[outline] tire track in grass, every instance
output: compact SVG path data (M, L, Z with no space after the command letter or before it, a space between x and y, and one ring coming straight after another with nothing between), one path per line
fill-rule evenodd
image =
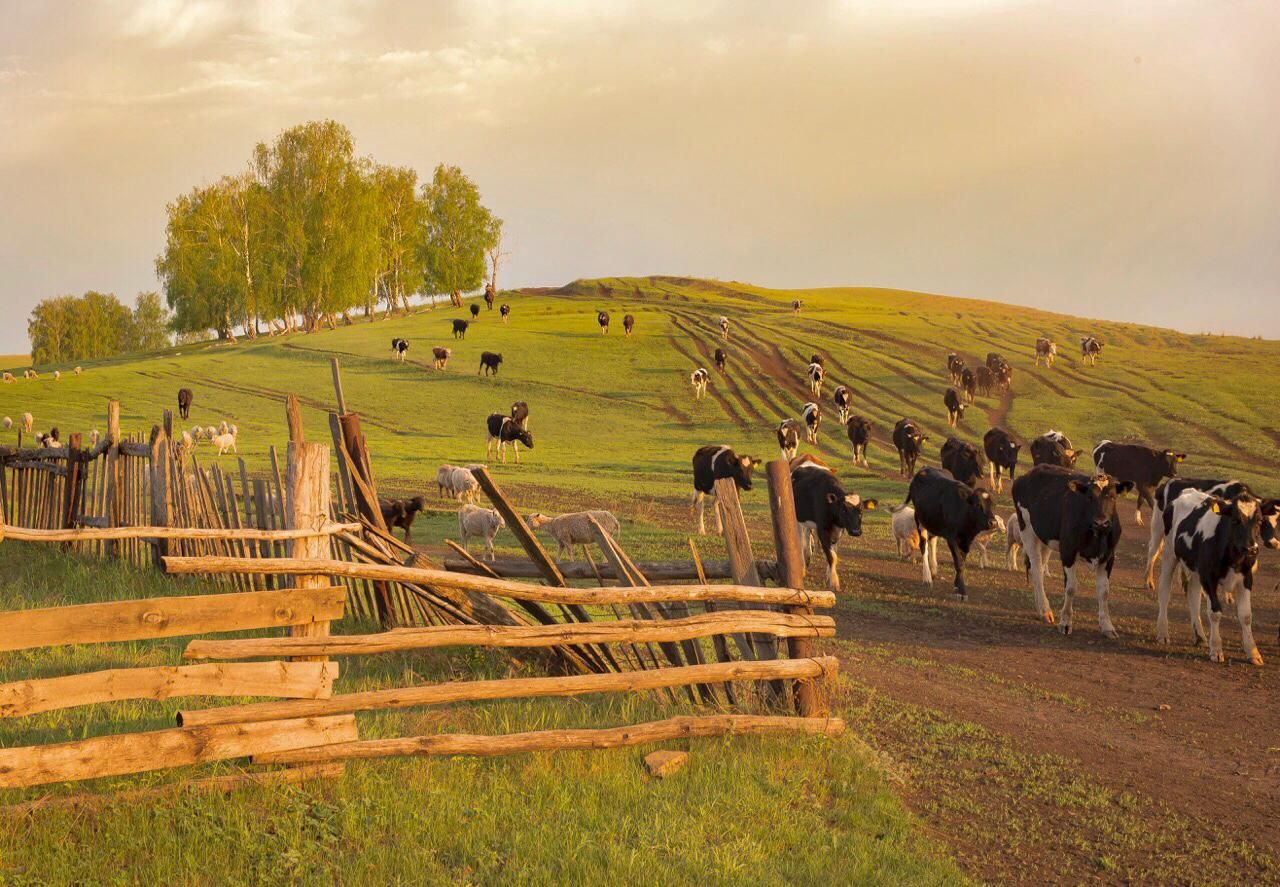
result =
M745 426L749 424L747 420L737 409L730 399L724 396L716 385L708 385L707 392L721 408L729 419L735 424ZM681 344L675 336L669 336L668 340L674 350L696 368L701 365L694 353L686 347Z
M727 383L726 388L730 396L737 401L742 411L756 421L763 423L768 421L744 395L735 377L727 373L722 373L718 376ZM704 366L714 366L714 356L713 351L702 338L692 334L677 317L673 311L671 315L673 325L688 336L705 362Z

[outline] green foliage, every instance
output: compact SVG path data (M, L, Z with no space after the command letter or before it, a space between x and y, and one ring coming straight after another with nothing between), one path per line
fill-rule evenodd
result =
M155 292L145 292L138 294L132 314L125 350L132 352L145 352L161 350L170 344L170 328L171 318L159 294Z
M32 361L37 364L83 360L112 356L126 351L133 336L133 315L114 295L90 291L80 297L64 296L44 300L33 309L28 322L28 335L32 344Z
M459 293L479 288L484 280L486 268L486 254L498 234L493 215L482 205L478 188L458 167L441 164L436 169L431 183L423 186L422 198L426 205L422 256L427 286L434 293L450 293L456 303Z

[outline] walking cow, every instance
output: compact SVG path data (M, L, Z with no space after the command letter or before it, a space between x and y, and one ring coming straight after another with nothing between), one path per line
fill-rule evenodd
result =
M777 429L777 434L781 457L789 461L796 456L802 431L801 423L791 417L781 421Z
M188 419L190 408L193 402L193 392L188 388L181 388L178 393L177 398L180 418L184 420Z
M633 332L635 320L632 314L629 313L624 315L623 319L624 335L629 338Z
M900 471L905 478L914 474L916 462L919 456L922 445L928 438L913 421L903 418L896 423L893 434L893 442L900 458Z
M597 312L597 321L602 334L608 334L610 322L610 317L607 311L599 310Z
M852 448L852 456L854 464L869 467L866 455L870 435L871 425L869 420L862 416L855 415L849 418L846 424L846 432Z
M836 388L833 395L833 401L837 408L842 425L848 422L852 400L850 388L842 385Z
M923 558L923 582L932 586L933 574L937 572L937 541L940 537L947 542L955 571L954 592L959 599L967 600L964 572L967 555L976 537L998 527L989 491L973 488L957 480L946 470L925 467L913 476L904 505L913 505Z
M940 462L943 468L951 473L954 478L970 486L976 486L982 476L981 457L976 447L953 437L948 437L940 449Z
M730 446L703 446L695 452L692 461L695 492L691 501L691 510L696 511L699 535L705 535L704 507L706 495L715 495L715 480L732 477L738 489L748 492L752 486L752 473L759 460L748 456L739 457ZM715 514L717 532L723 532L723 526L717 502L712 506Z
M1007 474L1011 481L1015 471L1021 444L1015 442L1009 432L1002 428L992 428L983 436L984 451L988 461L991 486L999 493L1003 492L1003 474Z
M962 417L967 405L963 403L960 395L955 388L948 388L944 395L944 404L948 413L948 426L953 428L957 427L958 423Z
M812 538L816 536L822 549L826 564L828 589L839 593L841 587L837 569L836 545L842 533L855 537L862 535L862 518L864 510L874 510L877 506L877 499L864 500L856 493L846 493L830 469L816 462L805 460L792 469L791 474L796 516L803 548L807 552L811 550Z
M1136 521L1139 526L1143 526L1142 509L1143 504L1154 507L1154 490L1163 478L1177 476L1177 465L1186 459L1186 453L1177 453L1172 450L1158 450L1135 444L1122 444L1104 440L1097 445L1093 452L1093 459L1098 470L1107 473L1119 480L1130 481L1136 487L1137 493Z

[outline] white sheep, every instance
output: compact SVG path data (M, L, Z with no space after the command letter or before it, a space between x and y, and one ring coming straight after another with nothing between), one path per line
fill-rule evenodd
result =
M438 468L437 475L438 494L440 498L447 495L452 499L455 495L451 485L451 476L456 467L450 464L443 464Z
M473 502L478 499L480 491L479 483L468 468L460 467L454 469L450 476L450 487L455 497L465 502Z
M76 366L73 371L75 376L80 376L83 372L83 368L80 366Z
M55 370L53 374L55 381L59 381L61 377L61 372L57 370Z
M96 429L92 429L89 435L90 447L96 447L100 438L100 432Z
M578 544L588 544L596 541L591 522L592 517L612 537L617 538L620 528L617 518L608 510L591 510L582 512L566 513L552 518L539 513L528 516L528 524L535 529L545 529L558 543L557 557L561 558L572 552L572 546Z
M205 429L201 426L192 426L189 432L194 440L197 441L204 439L205 435Z
M184 456L191 453L195 446L195 441L191 434L187 431L183 431L179 441L179 446L180 454Z
M205 429L205 437L211 441L219 434L218 430L212 426L207 426Z
M3 374L3 382L6 384L10 384L16 382L15 378L11 372L5 371Z
M905 504L896 508L891 508L891 527L898 554L902 556L909 556L912 563L916 563L917 555L920 550L920 538L915 519L915 512L912 506Z
M1015 512L1010 514L1006 524L1006 536L1007 546L1006 559L1008 568L1015 571L1026 568L1026 558L1018 556L1022 553L1023 546L1019 521L1017 514ZM1045 576L1054 576L1048 565L1048 557L1045 557ZM1049 556L1053 555L1051 550Z
M471 537L484 537L490 561L495 559L493 540L498 530L505 527L505 521L495 509L486 509L469 503L463 505L458 514L460 536L463 547L469 550L468 544Z
M974 538L973 545L976 546L979 554L979 566L984 569L987 568L987 546L997 532L1007 535L1007 525L1004 519L998 515L994 515L994 519L996 523L996 527L990 530L985 531Z
M230 428L227 422L224 420L219 423L218 430L219 434L226 434L230 433Z
M33 426L33 415L29 412L24 412L22 416L22 430L26 433L31 433Z
M8 416L3 417L3 430L8 431L12 429L13 425L13 420Z
M211 444L218 449L218 456L224 455L229 450L234 453L238 452L236 448L236 444L237 436L229 431L211 437Z

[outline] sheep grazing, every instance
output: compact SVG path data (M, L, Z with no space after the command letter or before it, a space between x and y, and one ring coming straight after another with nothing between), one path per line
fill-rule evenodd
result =
M34 421L33 416L30 412L24 412L22 416L22 430L26 433L31 433Z
M179 440L179 450L181 455L187 455L191 453L195 446L195 440L189 432L183 431Z
M3 425L3 430L8 431L12 429L13 425L13 421L9 416L5 416L2 423Z
M420 496L409 499L385 501L379 503L383 519L389 531L401 527L404 531L406 544L411 541L411 528L417 514L425 509L425 498Z
M528 516L528 524L535 529L545 529L558 543L557 557L561 558L571 553L572 546L578 544L588 544L596 541L590 520L594 519L611 537L617 538L620 528L618 520L611 512L604 510L592 510L563 514L553 518L539 513Z
M433 368L437 370L445 370L447 365L448 360L451 355L451 349L446 347L433 347Z
M444 464L439 467L437 473L438 497L443 497L447 494L452 499L454 495L451 483L451 476L456 467L449 464Z
M237 453L236 445L237 435L233 432L230 430L211 436L211 444L218 449L218 456L224 455L229 450L234 453Z
M79 376L83 374L83 368L80 366L76 366L73 371L74 375Z
M97 429L93 429L89 434L90 447L96 447L100 439L100 433Z
M474 502L479 499L480 485L469 468L460 467L454 469L450 477L450 487L455 497L465 502Z
M505 527L505 522L496 510L482 508L472 504L464 504L458 514L459 532L464 549L469 549L469 540L473 537L482 537L485 541L490 561L495 560L493 540L498 530Z
M15 378L12 373L5 371L3 374L3 382L6 384L10 384L16 382Z
M61 372L57 370L55 370L53 374L55 381L59 381L61 377Z

